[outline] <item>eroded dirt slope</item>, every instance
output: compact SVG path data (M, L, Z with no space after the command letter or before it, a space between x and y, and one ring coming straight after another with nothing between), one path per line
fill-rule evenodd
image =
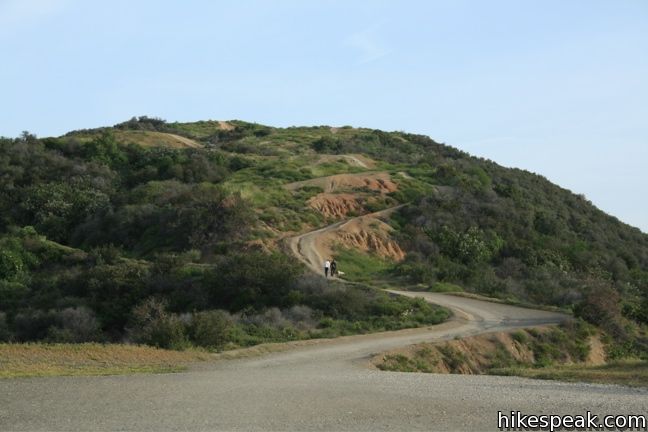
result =
M379 256L396 260L404 259L405 253L390 236L392 228L382 220L401 206L397 206L385 210L339 222L320 229L286 239L287 244L292 253L312 270L320 274L324 259L331 257L336 246L346 247L373 253Z
M396 184L391 178L390 174L386 172L375 172L372 173L339 174L286 184L285 187L289 190L296 190L308 186L313 186L321 188L323 192L329 193L338 191L361 190L366 190L383 193L395 192L398 188Z

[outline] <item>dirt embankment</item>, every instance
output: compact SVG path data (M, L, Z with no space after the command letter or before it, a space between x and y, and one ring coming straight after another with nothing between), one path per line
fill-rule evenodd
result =
M333 194L327 193L321 193L308 200L308 205L326 217L340 219L345 217L350 214L363 212L363 200L356 195L348 193Z
M570 335L555 327L542 327L512 332L493 333L456 340L431 344L419 344L394 350L375 356L371 363L382 370L440 373L475 374L484 374L495 369L514 367L533 367L554 364L571 364L600 365L605 363L605 351L598 335L592 335L579 340L574 335ZM566 335L567 339L560 340L563 336L556 335Z
M396 201L383 195L374 195L362 193L321 193L308 200L307 205L329 219L336 219L338 220L353 216L370 213L368 209L384 207L388 207L396 204Z
M370 253L378 256L382 258L388 258L396 261L400 261L405 258L405 253L395 241L391 237L391 233L393 228L381 220L371 216L364 216L352 220L342 225L335 233L335 237L331 242L343 247Z
M317 240L317 246L322 256L332 256L335 249L339 247L356 250L397 261L404 259L405 253L395 241L391 237L392 228L375 215L367 215L351 219L343 223L334 229L321 233Z
M328 218L340 219L352 215L367 213L366 204L387 199L386 194L398 190L397 185L386 172L374 173L341 174L292 183L285 186L288 190L294 191L306 187L316 187L324 191L308 199L308 205L312 208ZM359 164L365 162L358 160Z

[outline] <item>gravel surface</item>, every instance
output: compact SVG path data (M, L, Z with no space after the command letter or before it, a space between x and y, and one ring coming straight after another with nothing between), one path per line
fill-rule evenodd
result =
M605 385L571 384L509 377L447 375L382 372L369 368L368 361L372 354L406 344L557 322L566 318L559 314L520 308L439 294L421 294L428 300L455 309L455 319L434 327L341 338L255 358L209 362L184 373L161 375L140 375L105 377L67 377L0 380L0 431L69 430L343 430L366 431L395 430L497 430L497 411L519 410L526 413L545 413L582 414L589 410L597 414L645 413L648 406L647 390Z

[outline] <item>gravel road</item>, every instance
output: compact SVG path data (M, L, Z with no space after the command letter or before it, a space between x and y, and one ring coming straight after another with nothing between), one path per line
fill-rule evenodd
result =
M71 430L246 430L343 430L347 431L414 430L497 430L497 411L519 410L526 413L583 413L588 410L598 414L647 413L648 391L614 386L562 383L510 377L448 375L382 372L367 367L372 354L407 344L562 321L563 315L438 294L423 294L427 300L455 309L455 318L446 323L428 328L341 338L255 358L211 362L198 365L188 372L173 374L102 377L67 377L0 380L0 431Z

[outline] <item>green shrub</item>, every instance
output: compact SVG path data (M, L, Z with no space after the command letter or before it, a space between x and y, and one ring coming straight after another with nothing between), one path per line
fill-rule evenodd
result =
M132 316L132 323L129 329L129 336L135 342L168 349L179 349L186 346L186 339L184 326L178 317L167 312L165 303L152 298L145 301L133 309Z
M451 346L446 344L447 345L442 345L438 348L442 355L444 360L448 366L451 372L458 372L462 366L464 366L467 360L465 354L456 349Z
M6 313L2 312L0 312L0 343L4 342L8 342L12 339L12 335L7 322L6 317Z
M432 292L444 293L449 292L463 292L463 288L458 285L450 283L444 282L436 282L430 286L429 291Z
M379 365L378 363L378 368L382 370L390 371L403 372L414 372L418 371L418 368L410 358L404 355L397 354L395 355L387 355Z
M324 136L314 141L312 145L313 149L319 153L340 153L342 149L342 145L339 140L330 136Z
M529 334L535 338L537 338L540 334L540 333L537 329L531 328L526 330Z
M28 287L19 282L13 282L0 279L0 309L7 310L13 310L29 292Z
M79 343L96 341L100 341L102 337L98 320L97 320L93 311L87 307L79 306L80 307L68 308L56 313L57 325L49 328L48 333L48 340L60 343Z
M513 357L507 350L505 346L503 346L501 342L497 341L495 350L493 354L490 359L489 369L495 369L499 368L510 367L517 364L517 361Z
M529 338L528 334L524 331L523 330L519 330L512 333L511 336L513 340L521 344L525 344L528 342Z
M231 317L227 312L219 310L214 310L195 313L192 317L190 327L190 331L191 341L197 345L208 348L217 349L222 349L228 341L229 332L233 324Z
M15 336L18 342L23 342L33 340L41 340L47 338L50 327L56 327L58 323L57 317L55 313L51 311L46 311L31 309L26 309L16 315L13 320L13 327Z

